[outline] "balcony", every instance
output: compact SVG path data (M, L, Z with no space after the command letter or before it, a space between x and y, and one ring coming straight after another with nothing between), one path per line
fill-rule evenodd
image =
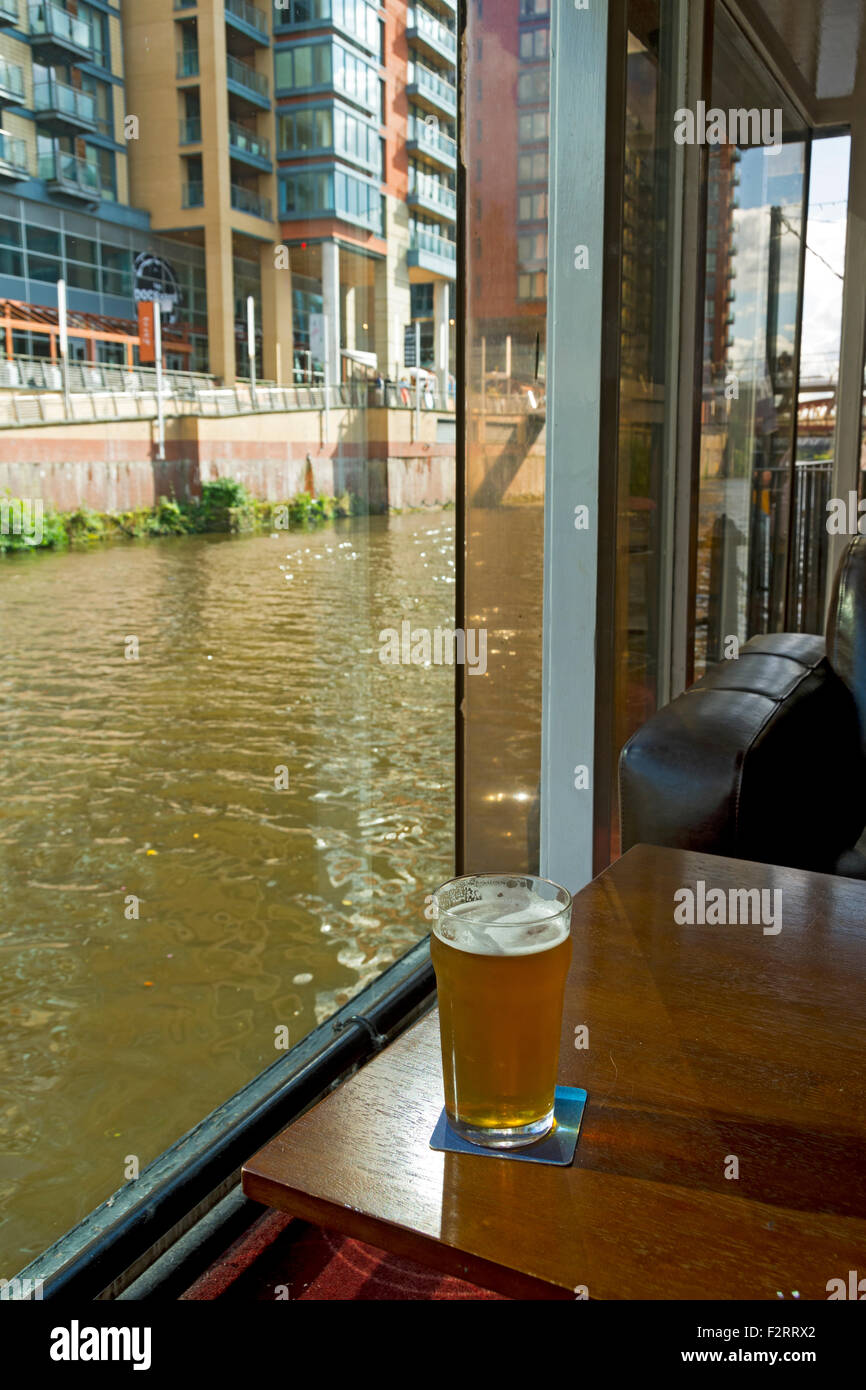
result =
M227 60L227 83L229 91L249 102L264 109L270 109L269 84L266 76L258 72L249 64L229 54Z
M182 190L182 208L198 208L204 206L203 180L189 181L184 184Z
M449 222L456 222L457 197L455 191L442 184L429 175L410 170L408 204Z
M96 101L92 94L72 87L52 77L45 81L36 83L34 87L33 105L39 127L58 135L73 135L97 130Z
M202 138L201 119L199 115L180 119L179 145L184 145L200 143Z
M0 177L16 181L30 176L30 171L28 153L26 142L22 139L11 135L4 131L0 131Z
M30 34L30 43L34 61L45 66L76 63L90 60L93 55L93 38L89 22L78 18L51 0L44 0L29 6Z
M437 113L442 113L451 118L456 117L456 88L420 63L410 64L409 73L410 80L406 89L408 94L415 97L421 104Z
M437 58L456 65L456 34L423 8L409 9L407 20L407 37L410 43Z
M0 0L0 27L17 26L19 22L19 0Z
M273 167L269 140L256 134L235 122L229 121L229 151L231 157L269 173Z
M225 0L225 21L229 26L254 42L265 47L270 47L270 39L267 14L248 0Z
M8 62L4 59L0 59L0 108L10 105L22 105L24 101L24 80L22 67Z
M177 55L177 79L181 80L199 77L199 57L197 49L180 50Z
M100 172L96 166L77 156L57 151L38 156L38 176L43 179L49 191L84 200L91 203L98 201L103 196Z
M457 145L454 139L438 129L435 124L410 116L408 128L407 150L412 153L421 154L432 162L449 171L455 171L457 163Z
M411 232L407 263L410 269L419 269L445 279L454 280L456 276L456 243L429 231L417 229Z
M231 205L233 209L268 221L272 221L272 206L270 198L258 194L238 185L232 184L230 191Z

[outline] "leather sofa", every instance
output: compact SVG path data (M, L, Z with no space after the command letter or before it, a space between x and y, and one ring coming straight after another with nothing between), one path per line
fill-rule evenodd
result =
M772 634L753 637L741 647L738 658L724 661L646 722L623 747L619 767L622 849L645 842L866 879L866 856L855 847L866 825L866 537L857 537L848 545L837 572L828 613L826 638L803 634Z

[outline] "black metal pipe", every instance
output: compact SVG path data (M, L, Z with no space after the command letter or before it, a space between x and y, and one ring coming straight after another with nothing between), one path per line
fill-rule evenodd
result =
M435 984L426 937L328 1020L168 1148L133 1181L127 1184L21 1271L18 1278L42 1282L42 1299L94 1299L120 1277L236 1171L253 1153L358 1064L371 1056L411 1018L432 994Z

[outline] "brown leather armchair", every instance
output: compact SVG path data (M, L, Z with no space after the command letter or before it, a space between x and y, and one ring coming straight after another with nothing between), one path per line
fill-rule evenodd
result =
M866 537L856 537L847 547L835 579L825 638L801 634L773 634L755 637L744 644L737 659L724 662L656 714L630 738L619 759L622 850L641 841L866 879L866 857L855 847L866 825Z

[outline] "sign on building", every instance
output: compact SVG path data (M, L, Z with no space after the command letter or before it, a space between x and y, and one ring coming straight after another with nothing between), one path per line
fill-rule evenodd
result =
M144 301L137 304L138 335L140 340L139 347L139 360L141 364L154 364L156 359L155 350L154 305L153 301Z
M170 263L150 252L142 251L135 256L133 266L134 279L133 298L137 304L159 301L162 323L173 323L183 300L177 276Z
M310 355L313 360L324 362L326 355L326 344L325 340L326 330L326 316L322 313L310 312L309 320Z
M404 333L404 366L408 368L412 368L420 365L416 359L416 324L410 324L405 326Z

